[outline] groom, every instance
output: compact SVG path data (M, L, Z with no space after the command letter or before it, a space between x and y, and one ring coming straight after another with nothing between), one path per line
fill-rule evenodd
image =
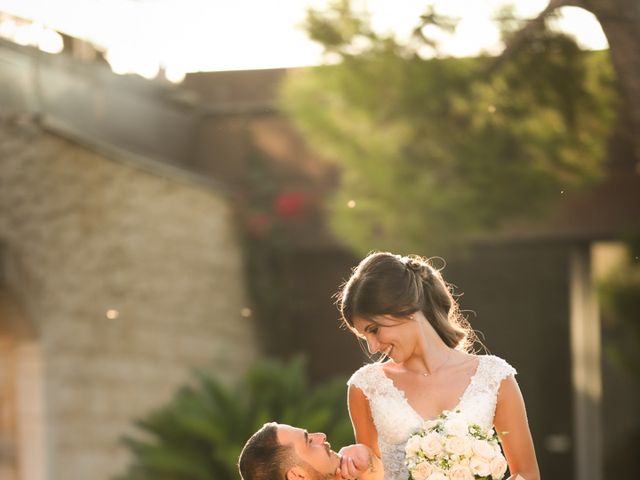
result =
M324 433L309 433L304 429L273 422L266 424L247 441L240 455L238 465L243 480L339 480L343 479L382 480L384 474L381 462L365 445L357 444L342 448L339 454L331 450Z

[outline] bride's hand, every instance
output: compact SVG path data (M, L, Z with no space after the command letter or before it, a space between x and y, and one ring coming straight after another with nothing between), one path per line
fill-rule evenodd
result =
M341 461L338 474L344 479L354 479L358 478L364 473L368 471L371 465L371 454L369 448L362 444L356 444L341 448L339 454L341 458Z

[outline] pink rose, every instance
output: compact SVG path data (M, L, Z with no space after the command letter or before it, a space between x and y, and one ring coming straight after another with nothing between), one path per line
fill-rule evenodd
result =
M449 480L474 480L474 477L470 470L467 466L457 465L452 468L449 472Z
M505 459L502 454L499 454L490 461L490 469L493 480L498 480L502 479L506 471L507 467L507 463Z
M446 422L444 428L446 433L450 435L457 436L463 436L468 434L469 430L467 423L461 418L457 417L453 417Z
M470 444L469 440L463 437L452 436L446 439L444 449L449 453L455 455L462 455L470 450Z
M434 472L426 479L429 480L448 480L447 477L447 476L440 472Z
M441 438L439 434L433 432L426 435L426 436L421 439L421 448L422 450L428 458L433 458L442 452L442 447Z
M469 466L471 472L475 475L483 477L487 476L491 473L489 461L484 458L478 456L474 456L470 459Z
M411 457L417 454L421 447L421 436L414 435L408 439L405 449L406 455Z
M426 480L433 473L433 469L431 465L427 462L421 462L414 467L411 471L413 479L418 480Z
M474 440L472 449L474 454L487 460L491 460L495 456L496 452L490 443L486 441L482 440Z

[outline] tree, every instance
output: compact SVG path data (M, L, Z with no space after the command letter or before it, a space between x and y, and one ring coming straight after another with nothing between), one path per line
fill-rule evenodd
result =
M531 22L527 28L523 28L518 35L508 46L501 58L507 58L517 54L527 40L529 31L558 9L564 6L573 6L585 9L593 14L598 20L607 38L610 48L611 59L615 72L619 89L629 117L631 136L634 141L635 162L640 165L640 3L636 0L551 0L547 7L535 21Z
M400 45L394 38L381 36L372 31L365 16L355 13L347 0L341 0L325 12L310 11L307 22L309 35L342 60L339 64L293 73L283 91L283 104L305 136L322 154L338 162L343 170L342 183L330 205L332 226L358 251L380 248L403 251L442 251L513 218L539 214L564 190L580 187L600 177L615 106L614 77L606 54L582 52L570 37L546 29L545 18L528 24L526 42L519 43L517 55L510 55L497 66L495 57L421 59L419 49L431 41L423 33L426 22L449 28L452 23L430 11L421 18L414 45ZM505 38L518 38L519 23L506 11L500 14Z

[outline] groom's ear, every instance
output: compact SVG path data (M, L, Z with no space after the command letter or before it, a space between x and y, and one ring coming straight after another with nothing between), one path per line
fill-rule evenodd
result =
M286 472L286 479L289 480L306 480L309 478L307 472L302 467L298 466L295 466L291 468Z

